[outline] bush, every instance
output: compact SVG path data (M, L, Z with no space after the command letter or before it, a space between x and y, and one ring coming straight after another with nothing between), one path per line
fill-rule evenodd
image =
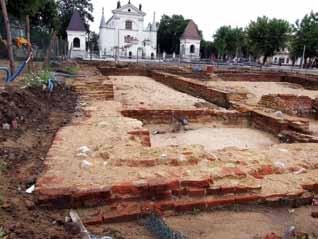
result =
M23 80L26 87L45 87L49 84L48 83L49 80L54 78L53 74L51 71L47 70L42 70L35 73L30 73L26 75L25 76Z

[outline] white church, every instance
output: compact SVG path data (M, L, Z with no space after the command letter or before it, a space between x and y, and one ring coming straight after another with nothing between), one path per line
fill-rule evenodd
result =
M105 14L103 8L99 31L99 57L103 59L107 59L111 58L116 59L120 58L149 59L157 59L157 25L155 15L153 17L153 22L144 27L144 20L146 13L142 11L142 6L140 3L139 7L134 6L129 0L127 4L122 6L120 1L117 2L117 8L112 11L112 15L107 22L105 19ZM75 10L69 24L67 31L70 58L87 58L86 46L87 38L86 29L78 11ZM192 60L200 58L200 47L201 37L197 26L191 19L180 39L180 59L185 60Z
M148 58L155 59L157 54L157 24L155 20L155 13L153 18L153 22L148 24L146 28L144 26L144 18L146 13L142 11L142 5L140 4L138 8L129 1L126 5L121 6L121 2L118 0L116 9L112 11L112 15L108 21L105 21L104 10L103 11L99 31L99 41L100 57L113 56L113 57L144 58Z

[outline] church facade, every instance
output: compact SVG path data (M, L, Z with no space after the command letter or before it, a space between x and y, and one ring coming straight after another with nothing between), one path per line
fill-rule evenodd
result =
M200 49L201 37L197 26L194 22L193 20L189 20L187 26L180 39L180 57L185 60L199 59L200 57Z
M134 6L130 1L125 5L122 6L119 0L116 9L112 11L112 15L108 21L105 21L104 10L103 11L99 31L99 43L100 57L110 57L108 56L116 57L139 58L148 58L155 59L157 54L157 26L154 13L153 22L148 24L146 28L144 26L144 18L146 13L142 11L142 6L140 3L139 7Z

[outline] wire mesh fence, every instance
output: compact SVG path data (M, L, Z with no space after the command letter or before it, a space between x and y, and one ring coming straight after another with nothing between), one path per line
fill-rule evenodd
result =
M51 59L56 61L66 59L68 52L68 46L67 41L58 37L52 39L53 33L52 31L41 26L34 26L30 25L30 41L32 45L33 55L33 61L43 61L46 56L49 55ZM18 61L24 60L28 54L28 49L21 47L22 48L17 47L15 43L15 39L22 37L27 39L26 26L25 21L16 18L12 16L9 16L10 25L13 42L11 43L13 46L13 51L15 60ZM7 51L6 32L4 26L3 18L1 16L0 19L0 59L7 59L8 55Z

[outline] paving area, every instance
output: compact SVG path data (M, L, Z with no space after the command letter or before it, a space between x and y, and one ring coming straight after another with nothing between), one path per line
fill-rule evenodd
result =
M114 86L115 97L114 100L120 102L124 105L136 107L154 108L167 108L174 109L178 108L185 109L202 108L206 107L213 108L217 109L217 106L202 99L177 91L155 81L148 77L136 76L109 76L110 80L113 82Z
M184 131L173 133L171 125L146 125L146 128L149 128L152 133L151 138L151 145L155 147L159 147L171 145L193 145L198 144L203 146L209 152L229 147L235 147L244 149L268 146L280 142L277 138L270 134L256 129L231 126L226 127L223 125L218 126L214 124L204 124L206 125L191 124L191 126Z
M238 82L232 81L219 81L215 82L211 81L207 85L222 89L233 89L236 91L243 92L248 94L248 98L247 103L255 105L261 100L262 95L275 94L290 94L298 96L298 95L307 96L313 99L318 97L318 91L304 89L301 85L285 82L256 82L242 81Z
M271 82L247 84L238 82L236 86L230 82L204 82L193 79L176 76L162 72L155 71L143 76L111 76L98 74L82 80L73 81L74 90L80 94L80 99L71 122L58 130L44 162L45 168L41 176L37 180L35 192L38 204L42 206L64 208L77 208L86 225L93 226L136 219L153 212L168 216L186 212L213 210L221 206L231 206L239 204L279 204L288 205L292 202L301 205L311 203L318 190L318 151L316 133L316 120L305 116L299 117L281 112L277 115L277 109L258 104L259 99L265 94L271 93L270 88L275 86ZM277 93L296 93L291 85L275 83ZM208 231L203 229L203 234L196 237L198 231L185 230L184 232L194 238L217 238L208 236ZM183 217L182 221L194 220L193 227L200 222L208 224L203 214L194 219L190 216ZM257 212L247 218L266 221L263 213ZM316 96L313 90L297 90L314 100ZM177 217L172 217L168 222L179 231ZM186 119L187 123L183 126L180 119ZM225 219L231 212L223 214ZM281 220L281 216L272 220ZM242 212L241 217L248 216ZM137 230L133 236L139 235Z

